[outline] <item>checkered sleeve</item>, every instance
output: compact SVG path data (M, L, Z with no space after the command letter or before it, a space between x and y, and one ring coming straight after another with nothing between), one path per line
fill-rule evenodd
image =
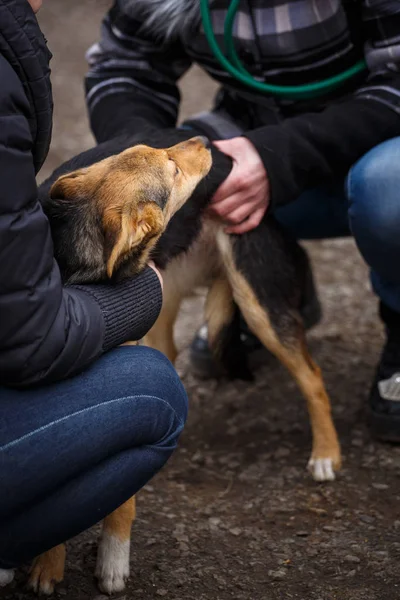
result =
M86 77L86 97L92 130L98 142L104 141L122 133L142 130L148 126L169 127L176 125L180 99L177 81L190 66L191 62L179 41L159 41L143 29L140 12L126 14L123 9L123 0L116 0L112 8L103 20L100 41L92 46L86 54L90 69Z
M280 124L259 128L246 134L260 153L270 179L272 207L285 204L297 198L303 191L345 175L355 162L376 145L400 134L400 2L396 0L364 0L363 15L363 37L365 41L365 55L369 71L369 75L361 86L340 102L332 103L320 112L310 113L288 119Z

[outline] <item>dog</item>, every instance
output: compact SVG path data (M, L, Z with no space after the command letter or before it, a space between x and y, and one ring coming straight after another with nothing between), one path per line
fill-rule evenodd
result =
M311 272L306 253L280 227L272 215L267 215L256 229L239 236L226 234L222 223L209 217L206 209L214 193L231 171L232 161L201 137L192 137L194 133L175 129L157 131L149 130L140 134L122 136L83 153L62 165L39 189L40 199L51 226L56 256L65 284L117 281L138 274L151 258L162 272L164 282L163 305L158 319L143 342L161 351L174 363L177 353L173 338L173 329L181 300L199 286L208 286L205 314L210 346L227 375L249 380L252 376L240 338L239 319L240 312L249 328L293 375L307 401L313 436L312 454L308 465L316 481L332 480L341 463L340 447L331 415L330 403L320 372L308 353L300 309L313 285ZM105 519L97 557L96 576L101 590L109 594L122 590L129 573L129 546L131 526L135 516L135 499L132 498ZM62 544L35 559L30 577L30 585L34 590L49 594L63 577L65 549Z

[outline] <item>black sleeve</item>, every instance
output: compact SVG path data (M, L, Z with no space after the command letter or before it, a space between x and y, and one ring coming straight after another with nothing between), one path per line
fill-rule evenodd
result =
M112 8L103 20L100 41L92 46L87 54L90 69L86 77L86 97L92 130L98 142L102 142L126 132L144 131L148 127L175 127L179 110L180 96L177 81L190 67L191 61L179 40L161 40L151 33L155 27L144 28L144 18L139 5L130 2L130 13L126 13L124 0L116 0Z
M360 5L360 32L363 37L365 58L369 73L367 79L347 100L330 106L323 111L289 119L282 124L251 131L247 136L257 148L265 164L270 180L273 206L284 204L296 198L305 190L340 176L344 176L354 163L376 145L400 134L400 16L399 3L392 0L361 0Z
M80 371L103 352L130 339L138 339L149 329L157 317L161 306L161 288L156 274L150 268L137 278L116 286L86 286L63 288L58 267L53 257L53 248L49 225L39 202L32 156L32 138L28 122L29 105L21 84L11 66L0 55L0 323L0 384L21 386L58 380Z
M319 113L312 113L289 119L280 124L260 128L247 133L246 137L256 146L266 168L270 182L272 208L293 201L304 191L325 182L345 175L354 163L373 147L389 138L400 135L400 114L393 108L387 106L373 98L354 97L345 102L332 105Z

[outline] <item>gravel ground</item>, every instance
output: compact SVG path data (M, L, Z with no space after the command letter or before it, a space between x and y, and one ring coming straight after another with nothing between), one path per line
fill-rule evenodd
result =
M371 439L364 423L365 399L383 338L366 270L351 239L308 243L324 309L323 322L308 336L312 354L323 370L343 448L344 466L335 484L316 485L304 470L310 450L310 432L304 402L288 374L273 360L260 369L254 384L196 380L190 373L186 346L201 321L202 294L185 302L177 327L177 340L182 351L177 364L191 398L190 418L179 449L165 470L138 495L138 518L133 530L132 576L121 600L167 598L171 600L280 600L395 600L400 598L400 448L378 444ZM100 18L108 3L103 0L52 0L39 17L54 54L55 129L51 152L41 177L46 175L63 160L92 144L83 103L82 76L85 71L84 50L96 39ZM70 542L65 582L57 589L56 597L74 600L105 600L95 587L93 577L97 532L95 528ZM182 83L184 98L182 115L207 107L214 85L197 70L192 70ZM0 592L1 600L27 600L32 596L24 590L25 573L20 572L15 583Z

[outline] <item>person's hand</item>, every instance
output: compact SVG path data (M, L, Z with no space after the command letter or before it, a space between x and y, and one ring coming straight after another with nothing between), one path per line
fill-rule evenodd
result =
M154 262L155 261L150 260L148 263L148 266L154 270L160 282L162 290L163 292L163 280L162 276L160 272L157 268Z
M264 165L256 149L248 139L243 137L238 137L214 142L215 146L233 159L233 166L231 172L225 181L219 187L213 198L209 209L211 213L217 215L228 224L225 232L239 234L244 233L258 226L267 210L269 202L269 181Z

